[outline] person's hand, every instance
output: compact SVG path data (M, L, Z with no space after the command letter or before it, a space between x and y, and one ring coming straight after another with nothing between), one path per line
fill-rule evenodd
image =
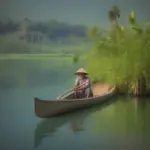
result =
M75 87L71 90L76 91L77 89Z
M75 88L73 88L72 91L75 91Z

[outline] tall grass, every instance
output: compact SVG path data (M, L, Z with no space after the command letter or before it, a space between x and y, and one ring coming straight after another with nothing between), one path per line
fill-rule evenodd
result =
M92 50L86 57L86 61L87 61L86 65L89 72L93 79L102 79L108 82L115 84L120 84L126 82L130 83L131 85L135 85L138 78L142 75L146 80L147 87L150 87L150 68L149 70L150 62L150 58L149 60L150 52L150 32L148 32L149 27L148 25L146 29L143 29L139 27L134 18L134 22L131 21L130 27L131 26L133 30L132 34L126 27L122 32L119 27L118 31L114 33L114 37L110 37L102 36L102 35L99 28L95 29L94 27L92 34L93 42L93 46ZM132 17L134 17L133 13L132 12ZM132 20L131 16L128 17Z

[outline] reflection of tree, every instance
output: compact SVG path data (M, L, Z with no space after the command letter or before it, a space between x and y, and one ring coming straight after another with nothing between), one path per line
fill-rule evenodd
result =
M140 139L140 141L139 145L144 149L146 149L146 146L150 145L149 144L149 140L148 140L150 136L150 121L149 116L150 108L150 104L149 99L136 99L137 110L136 111L136 119L135 132L137 133L136 136L136 137ZM135 102L135 99L134 100Z
M137 126L138 124L137 128L138 126L137 131L139 133L141 137L145 137L144 136L147 132L147 126L146 128L147 121L150 119L146 118L147 116L146 111L147 107L146 109L147 103L148 101L143 99L142 100L138 100L137 103Z
M150 125L149 117L150 103L146 100L140 100L136 101L137 103L137 107L136 109L135 106L135 102L132 100L131 100L124 98L120 98L117 102L111 105L105 109L100 112L95 113L95 114L93 117L93 132L95 128L97 132L100 131L123 135L131 135L143 137L150 131L149 127Z

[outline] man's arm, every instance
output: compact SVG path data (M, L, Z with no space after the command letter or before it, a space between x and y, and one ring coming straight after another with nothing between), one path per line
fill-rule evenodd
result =
M74 90L74 92L79 83L79 79L77 78L76 78L73 89L71 90Z
M90 83L90 80L88 79L82 84L84 85L82 85L78 88L75 89L76 91L84 89L88 87Z
M75 81L74 88L76 88L79 84L79 79L77 77Z

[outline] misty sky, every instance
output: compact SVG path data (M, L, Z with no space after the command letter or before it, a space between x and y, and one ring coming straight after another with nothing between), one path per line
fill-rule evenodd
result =
M145 21L149 19L150 19L150 0L0 0L0 19L3 19L9 17L16 20L23 20L23 18L27 17L34 20L45 20L56 19L60 21L63 21L68 22L72 24L84 24L90 26L96 24L101 24L99 25L104 26L108 25L107 11L111 8L112 5L116 5L120 7L121 11L121 21L123 24L127 22L128 13L133 9L135 10L137 17L138 21Z

